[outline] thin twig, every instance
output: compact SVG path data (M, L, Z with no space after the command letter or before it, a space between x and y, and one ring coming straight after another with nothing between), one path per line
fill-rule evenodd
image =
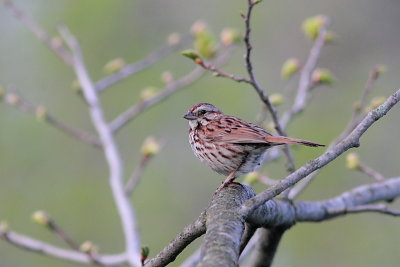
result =
M352 117L349 122L348 125L342 133L328 146L328 150L333 146L337 144L351 133L355 128L361 121L363 117L361 115L360 111L365 104L366 99L374 84L379 75L378 74L378 67L375 67L371 72L369 77L364 88L361 98L359 102L359 108L354 109ZM319 172L319 169L317 171L309 175L299 183L295 187L291 188L287 195L287 198L292 199L296 198L301 192L305 190L308 186L314 179Z
M316 66L320 56L322 49L324 46L326 41L327 29L329 25L328 19L321 27L319 30L319 34L314 42L307 59L301 71L300 75L299 84L296 96L293 105L290 110L285 112L280 120L281 126L284 128L286 128L290 120L304 110L307 104L307 100L309 99L309 91L313 85L311 78L312 73Z
M241 208L241 212L245 218L248 215L264 203L300 181L305 177L310 174L326 165L351 148L359 146L361 137L368 128L387 113L390 109L400 101L400 88L394 94L389 97L383 104L368 113L368 114L348 136L336 145L333 146L316 159L310 161L282 180L276 185L271 187L244 203Z
M251 84L251 81L247 78L242 77L229 73L225 72L213 64L204 62L204 60L200 59L199 59L195 61L197 64L205 69L210 71L213 72L214 76L218 77L222 77L226 78L231 79L237 82L242 82L246 83Z
M287 136L287 134L279 121L276 108L272 104L269 99L268 95L265 91L259 84L256 78L254 73L252 64L251 57L252 46L250 40L250 35L251 29L250 22L252 11L254 6L259 3L258 1L248 0L248 9L246 15L242 15L245 23L245 31L244 40L246 48L245 58L246 66L247 71L250 78L250 83L256 91L261 99L268 109L271 115L276 130L279 134L283 136ZM287 164L287 168L289 172L293 172L295 168L294 159L290 149L288 145L284 145L283 149L286 156Z
M112 266L118 266L127 261L127 257L126 254L104 255L97 255L96 262L92 262L86 253L65 249L55 246L49 244L15 232L11 231L7 231L0 234L0 239L1 239L17 247L33 252L68 261L77 262L87 264L93 264L101 266L103 265Z
M363 172L364 173L370 177L377 181L381 181L385 180L385 178L382 174L375 170L370 167L364 163L362 162L360 162L359 167L359 171Z
M47 221L45 225L49 230L53 233L65 243L72 249L76 251L81 251L80 246L77 242L76 242L55 222L53 218L47 215ZM91 253L86 253L91 263L95 263L98 265L104 266L105 265L98 261L98 258L97 253L93 252L89 252Z
M364 89L361 97L359 101L357 102L355 108L354 106L352 117L347 126L346 130L339 136L338 141L342 139L351 132L362 119L363 117L362 110L366 103L366 101L374 86L377 79L378 79L380 71L378 66L375 66L371 71L369 75L368 79L364 87Z
M132 106L122 113L109 124L113 132L115 132L119 130L130 121L139 115L139 114L155 105L164 100L173 94L180 89L191 84L205 74L207 72L201 67L196 67L193 71L179 79L170 83L162 90L154 96L144 101L142 101ZM232 52L232 47L228 47L215 61L213 64L222 64L227 61Z
M125 191L126 195L130 196L136 187L143 172L145 168L149 162L152 157L146 156L144 157L142 157L139 164L135 169L125 186Z
M52 39L38 23L10 0L2 0L4 6L8 8L14 15L18 19L25 25L26 25L29 30L44 44L59 57L68 65L72 66L72 58L69 52L65 48L62 43L57 42L53 42Z
M175 51L193 39L190 35L185 36L178 42L170 44L169 43L164 45L147 55L147 57L140 61L129 64L125 66L120 70L102 79L95 83L95 88L97 92L102 92L107 88L151 66L155 63L159 61L166 56Z
M386 205L382 204L378 204L376 205L362 205L354 207L347 208L346 211L348 213L354 213L373 212L381 213L383 214L395 216L400 216L400 210L394 209L391 208Z
M125 247L129 263L133 266L141 266L140 255L140 249L139 236L137 231L135 213L129 199L125 194L123 182L123 168L121 156L113 135L112 131L106 121L101 104L92 81L91 80L85 65L80 47L78 42L65 26L59 28L60 33L72 51L74 67L75 72L83 89L84 96L88 104L90 116L102 142L105 156L109 167L109 180L115 203L117 207L123 228L125 241Z
M66 124L56 117L50 113L42 106L36 106L32 104L14 90L11 92L5 92L3 96L4 102L21 110L35 115L39 119L37 120L42 120L48 123L52 126L64 133L78 140L93 146L96 147L101 147L100 141L97 137L85 132L72 127Z

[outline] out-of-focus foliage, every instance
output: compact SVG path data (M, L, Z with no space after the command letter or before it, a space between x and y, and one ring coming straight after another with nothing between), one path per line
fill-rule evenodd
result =
M336 137L346 125L370 71L377 64L386 64L389 70L377 81L374 96L388 95L400 86L397 71L400 67L399 38L398 32L400 5L399 1L326 1L308 0L303 2L283 1L266 1L255 7L252 35L254 68L260 83L271 93L293 92L296 85L295 75L289 82L281 80L281 65L288 57L295 57L304 62L312 42L302 34L301 25L305 18L323 13L331 18L336 42L323 50L319 67L331 70L336 75L333 87L318 87L311 104L287 129L290 136L328 143ZM60 245L59 241L43 227L32 222L30 215L37 210L44 210L80 244L89 239L98 247L100 253L120 252L123 245L119 221L108 185L106 164L99 150L82 144L37 121L34 116L23 113L6 104L0 104L0 220L5 220L11 229ZM166 145L149 165L132 198L138 214L142 242L151 249L150 257L163 248L185 225L194 220L207 204L214 190L224 179L199 163L192 154L187 139L187 122L181 117L189 107L198 102L212 102L228 113L254 122L261 105L254 90L245 84L238 84L226 79L212 77L211 72L207 77L146 112L118 133L118 141L123 153L128 178L140 160L142 143L149 135L166 140ZM59 22L67 24L80 41L93 80L103 77L105 64L119 57L127 63L144 58L147 54L167 41L172 32L188 32L195 21L204 20L216 35L225 28L244 28L239 12L245 9L246 1L162 1L94 1L43 0L31 1L15 1L53 35ZM398 266L397 238L400 234L398 219L375 214L363 214L316 224L298 224L285 234L274 266ZM0 7L0 82L4 88L12 87L43 109L38 118L49 112L76 126L92 132L84 101L70 86L75 78L72 70L66 66L47 49L19 22L4 7ZM158 64L104 92L101 98L109 119L147 96L150 91L143 93L143 88L162 88L164 84L159 77L167 70L177 78L194 68L195 64L176 52ZM400 175L398 160L400 154L399 133L399 108L395 108L363 137L358 152L364 161L388 177ZM343 156L324 169L302 198L313 200L328 198L371 180L359 173L347 170ZM0 242L0 266L52 266L63 267L76 265L30 253ZM224 69L244 76L243 46L239 46L231 61ZM297 167L318 155L320 151L294 147ZM280 178L285 175L284 160L267 164L263 170L271 177ZM181 255L171 266L177 266L190 250ZM291 103L290 98L277 108L281 111ZM255 185L259 192L263 187L259 184ZM112 72L115 66L106 70Z

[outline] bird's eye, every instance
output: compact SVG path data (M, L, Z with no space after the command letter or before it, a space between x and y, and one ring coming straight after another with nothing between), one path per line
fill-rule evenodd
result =
M199 111L198 112L199 117L200 116L205 114L207 111L205 110L201 110Z

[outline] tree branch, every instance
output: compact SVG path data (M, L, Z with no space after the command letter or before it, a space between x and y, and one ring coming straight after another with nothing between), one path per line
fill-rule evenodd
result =
M127 255L129 255L128 260L131 265L137 266L141 266L140 257L140 247L136 224L135 215L133 208L130 203L129 199L125 194L123 182L123 168L121 156L114 138L112 131L106 121L99 98L98 97L94 86L90 78L83 60L83 57L77 40L69 31L66 27L60 27L60 33L72 51L73 59L73 66L76 74L83 89L84 95L89 107L89 110L92 121L100 137L103 147L105 155L109 168L109 181L122 224L125 239L126 251Z
M91 259L86 253L71 250L60 248L38 240L32 238L27 236L22 235L12 231L7 231L0 234L0 239L1 239L15 246L29 251L64 260L69 261L82 263L87 264L93 264L101 266L105 265L110 266L118 266L127 261L127 257L125 254L107 255L100 255L96 254L96 260L94 263Z
M265 91L259 84L256 78L254 73L252 64L251 57L252 46L250 40L250 33L251 31L250 20L252 12L254 6L259 3L258 1L248 0L248 9L246 15L243 15L244 20L245 24L245 31L244 40L246 48L246 52L245 57L246 67L248 74L250 78L250 83L256 91L259 96L261 100L267 107L270 113L275 126L276 131L283 136L287 136L287 134L279 121L276 108L272 104L269 99L268 95ZM286 156L288 172L294 171L295 167L294 163L294 159L290 149L288 145L284 145L283 149Z
M170 83L162 90L154 96L144 101L138 103L129 108L121 114L110 123L110 127L114 133L119 130L130 121L139 115L139 114L155 105L164 100L173 94L180 89L191 84L196 80L203 76L207 72L201 67L196 67L193 71L179 79ZM232 51L232 47L228 47L215 61L214 64L221 64L225 62L229 57Z
M236 266L239 258L241 238L244 230L244 222L241 216L237 211L241 204L254 195L254 191L249 187L238 184L234 184L231 186L225 187L215 195L207 211L207 218L206 225L207 229L202 246L201 259L198 265L200 267L205 266L209 267L214 266L224 266L222 267Z
M18 19L46 46L65 62L67 65L72 66L72 58L70 54L61 43L57 42L53 42L52 38L47 34L33 18L28 15L10 0L2 0L4 6L10 10L14 15Z
M72 127L66 124L56 117L50 113L42 106L36 106L32 104L21 96L15 92L4 92L4 95L0 99L3 98L5 103L18 108L23 111L29 113L34 114L38 120L42 120L64 133L78 140L88 144L95 147L101 147L100 141L97 137L85 132Z
M191 224L187 226L159 253L153 258L146 262L145 267L160 267L165 266L170 263L174 261L177 256L192 242L206 232L206 213L202 212L198 219Z
M343 193L338 196L331 199L319 201L297 201L293 202L273 199L266 202L249 215L246 221L260 227L279 227L283 226L288 227L292 225L296 222L318 222L334 218L339 216L343 216L349 213L372 212L378 212L386 214L398 216L398 211L387 207L384 205L369 205L367 204L390 200L400 197L400 177L396 177L380 182L360 186Z
M329 21L326 21L321 27L317 38L314 42L306 62L301 71L298 89L297 90L297 94L293 105L291 109L284 113L280 121L282 127L285 128L291 119L296 115L303 111L306 106L307 102L309 98L309 90L313 84L311 80L311 75L314 70L316 66L322 50L326 42L327 28L329 25Z
M258 207L267 201L278 195L286 189L292 186L314 171L323 167L332 161L350 148L359 146L359 139L370 126L376 121L385 115L393 106L399 102L400 98L400 88L382 104L377 108L369 112L368 114L348 136L343 140L329 149L324 154L304 165L288 176L280 181L277 185L271 187L259 194L242 205L241 210L242 214L246 217Z
M183 39L173 43L168 43L152 52L144 59L140 61L129 64L125 66L120 70L102 79L95 83L95 88L97 92L102 92L109 87L151 66L174 51L175 51L185 44L193 39L189 36L185 36Z
M264 228L260 228L260 237L257 242L250 257L249 261L246 266L253 267L267 267L271 266L278 246L283 235L287 228L274 228L270 229Z

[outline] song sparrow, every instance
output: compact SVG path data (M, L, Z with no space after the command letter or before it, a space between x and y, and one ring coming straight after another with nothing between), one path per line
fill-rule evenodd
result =
M262 128L254 124L245 121L236 117L224 114L218 108L211 104L205 103L200 103L191 107L183 117L189 121L189 141L192 149L197 158L218 173L227 176L224 182L217 190L218 191L230 183L236 178L253 171L260 167L264 160L266 155L266 150L272 146L286 144L297 144L314 147L325 145L309 141L281 136L274 136L267 132Z

